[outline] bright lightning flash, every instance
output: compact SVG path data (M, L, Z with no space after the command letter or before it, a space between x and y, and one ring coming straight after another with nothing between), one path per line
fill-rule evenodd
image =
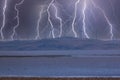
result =
M72 24L72 30L74 34L75 37L78 37L77 32L75 30L75 22L77 17L77 13L78 5L80 1L81 0L77 0L75 4L75 7L74 16Z
M91 1L95 8L99 9L102 13L105 19L110 27L110 36L111 34L110 38L112 41L114 36L113 31L113 26L106 14L103 9L96 5L93 0L91 0Z
M39 13L39 17L37 23L37 29L36 27L37 31L37 36L35 38L37 41L40 37L40 30L39 32L40 28L39 30L40 26L40 22L42 17L43 9L43 7L41 7L41 9Z
M54 27L52 22L50 18L51 18L50 11L49 12L50 8L54 2L56 0L52 0L48 6L47 11L48 16L48 20L51 26L51 30L52 38L55 38Z
M19 11L17 7L23 4L24 2L24 0L21 0L19 3L15 4L15 10L17 13L15 18L17 19L17 24L14 26L12 36L11 34L11 39L14 40L14 37L16 33L16 29L19 27L20 23Z
M60 23L60 32L59 37L63 36L62 35L62 25L63 27L62 20L63 19L58 16L58 10L56 6L54 5L56 4L52 4L53 8L54 6L55 12L56 19L58 19Z
M4 37L3 30L5 26L6 20L6 15L7 3L8 0L4 0L4 2L3 13L2 12L3 16L3 21L2 26L0 30L0 32L2 40L4 40Z
M82 13L83 15L83 33L86 39L87 37L89 39L90 38L87 33L86 28L86 20L85 22L86 18L86 12L87 4L87 0L84 0Z

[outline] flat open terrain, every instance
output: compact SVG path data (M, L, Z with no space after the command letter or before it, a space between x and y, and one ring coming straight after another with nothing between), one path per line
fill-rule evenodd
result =
M67 53L63 55L62 53L61 56L59 51L55 51L56 52L52 55L51 51L49 54L49 56L47 53L43 55L23 56L24 55L20 56L20 52L19 53L15 52L17 53L15 54L19 54L19 56L1 56L0 59L0 76L3 77L39 77L53 77L51 78L57 77L61 78L62 77L77 77L75 78L84 77L82 78L87 77L120 77L120 60L119 51L117 51L117 53L115 49L115 54L114 55L114 51L102 51L99 53L100 51L96 51L92 50L94 51L87 51L87 53L87 54L85 54L86 52L82 51L73 51L74 54L72 56L72 53L68 55ZM91 54L91 52L96 53L96 55ZM87 55L89 52L91 55ZM59 52L59 54L57 54L57 52ZM24 54L26 54L25 51ZM82 53L83 53L86 55L84 55ZM110 53L112 53L111 54L107 54ZM41 53L40 51L39 54ZM29 53L28 51L27 53ZM106 52L106 54L104 53ZM32 54L34 54L33 52ZM79 54L81 53L81 55ZM98 52L99 54L97 54ZM56 56L55 54L56 53ZM113 53L113 56L112 54ZM78 54L80 55L77 55Z

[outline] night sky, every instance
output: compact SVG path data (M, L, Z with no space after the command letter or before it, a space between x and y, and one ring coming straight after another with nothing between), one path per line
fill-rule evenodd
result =
M37 34L37 29L36 31L37 23L38 21L41 8L42 7L44 11L43 11L40 23L39 30L40 38L38 39L51 38L52 38L51 31L51 26L48 20L48 15L46 10L47 10L49 3L50 5L51 0L24 0L23 4L22 4L16 7L19 11L19 19L20 23L17 29L16 28L16 33L14 37L14 39L35 39L35 38ZM87 0L87 7L85 12L86 20L85 18L86 30L87 33L91 39L110 39L110 27L103 14L99 9L94 7L90 1L91 0ZM61 19L62 19L63 29L62 36L60 37L74 37L74 35L72 31L72 24L74 16L75 6L75 2L78 0L55 0L55 2L54 3L58 10L58 14ZM113 35L114 35L113 39L120 39L120 0L93 0L95 4L101 8L105 13L106 15L113 27ZM17 19L15 17L17 13L16 14L15 8L15 4L19 3L22 0L7 0L8 1L6 10L5 15L5 25L3 31L5 41L6 40L10 40L13 32L13 29L17 23ZM83 28L82 30L83 22L82 24L83 17L82 13L84 0L81 0L77 7L77 16L75 22L75 31L76 31L79 38L84 38L83 33ZM54 29L55 37L59 37L58 36L60 32L60 25L59 21L55 16L55 9L52 7L51 6L49 10L51 18L50 16L50 18L53 24ZM3 18L3 10L4 2L5 0L0 0L0 26L2 26Z

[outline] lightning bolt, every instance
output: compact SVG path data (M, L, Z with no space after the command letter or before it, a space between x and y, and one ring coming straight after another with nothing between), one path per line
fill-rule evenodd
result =
M11 34L11 39L14 40L14 37L16 33L16 30L19 26L20 22L19 19L20 21L19 15L19 11L17 7L18 6L22 5L24 2L24 0L21 0L19 3L15 4L15 10L17 13L15 18L17 19L17 24L14 26L12 36Z
M105 18L105 19L110 27L110 36L111 34L110 38L112 41L114 36L113 31L113 26L106 14L103 9L98 6L94 3L95 2L91 0L91 1L95 8L99 9L102 13Z
M86 12L87 14L87 9L91 9L88 6L88 1L90 1L91 4L89 5L93 5L91 6L99 10L103 16L105 20L109 27L109 29L110 39L113 40L114 36L113 30L114 28L113 24L112 24L110 19L104 9L100 7L100 6L96 4L94 0L87 0L83 0L83 5L81 10L82 12L81 11L82 15L82 29L84 37L85 38L89 39L91 38L88 33L87 28L87 16ZM55 11L54 14L55 12L55 17L58 21L59 19L59 25L60 29L59 33L59 37L62 37L63 33L63 27L65 23L64 21L63 23L63 19L60 16L58 11L58 7L55 4L55 0L51 0L51 1L48 5L46 11L46 12L48 16L48 25L50 25L50 30L51 28L49 35L50 36L52 36L52 38L56 38L55 33L53 22L51 18L52 17L50 8L53 7ZM15 18L17 22L15 26L14 25L13 30L11 36L10 35L11 40L14 40L14 38L16 34L16 29L19 27L20 23L20 12L18 8L19 6L23 4L25 0L21 0L20 2L16 3L14 8L16 12L16 14ZM3 16L2 25L0 29L0 35L2 40L4 40L5 39L3 29L5 28L6 22L6 12L8 5L7 7L8 3L8 0L4 0L2 15ZM76 0L74 6L74 16L70 19L72 19L72 32L75 38L76 37L77 39L78 35L75 29L76 20L78 15L77 14L78 8L78 4L79 4L81 0ZM40 32L39 27L40 29L40 24L42 17L42 15L44 11L43 12L43 8L42 6L40 12L39 10L39 15L38 19L36 23L37 23L36 27L37 35L35 36L35 40L39 39L40 37ZM112 3L111 5L114 12L113 6ZM115 17L115 14L114 15Z
M37 23L37 29L36 27L37 31L37 35L35 39L36 39L36 40L40 38L40 30L39 32L41 18L42 18L43 8L42 6L41 9L39 13L39 17Z
M87 37L89 39L90 38L88 34L87 35L86 26L86 21L85 23L86 19L86 14L87 2L88 1L84 0L82 13L83 15L83 21L82 19L83 25L83 33L86 39Z
M48 16L48 20L51 26L51 30L52 38L55 38L54 29L53 23L52 22L50 18L51 18L50 11L49 13L50 8L54 2L56 0L52 0L48 6L47 11Z
M72 30L73 32L75 37L78 37L77 32L75 30L75 23L77 16L77 11L78 5L80 1L81 0L77 0L75 4L75 8L73 21L72 24Z
M58 10L56 6L54 5L56 4L52 4L53 8L54 6L55 11L55 15L58 20L59 20L60 24L60 32L59 37L63 36L62 35L62 29L63 23L62 25L62 20L58 15Z
M6 20L6 16L5 12L6 14L7 4L7 0L4 0L4 2L3 13L2 12L3 16L3 21L2 26L0 30L0 32L2 40L4 40L4 37L3 30L5 26Z

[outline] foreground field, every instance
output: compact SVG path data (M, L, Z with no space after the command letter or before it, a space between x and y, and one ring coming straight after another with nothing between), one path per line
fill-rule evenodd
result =
M67 56L61 55L63 56L57 55L59 56L55 55L54 56L50 55L49 56L43 55L45 56L35 56L37 57L27 56L23 57L23 56L13 56L4 57L6 56L0 57L0 76L3 77L77 77L75 78L84 77L82 78L87 77L120 77L120 56L107 56L99 56L94 55L89 56L85 55L87 56L78 55L80 56Z
M120 78L0 78L0 80L120 80Z

